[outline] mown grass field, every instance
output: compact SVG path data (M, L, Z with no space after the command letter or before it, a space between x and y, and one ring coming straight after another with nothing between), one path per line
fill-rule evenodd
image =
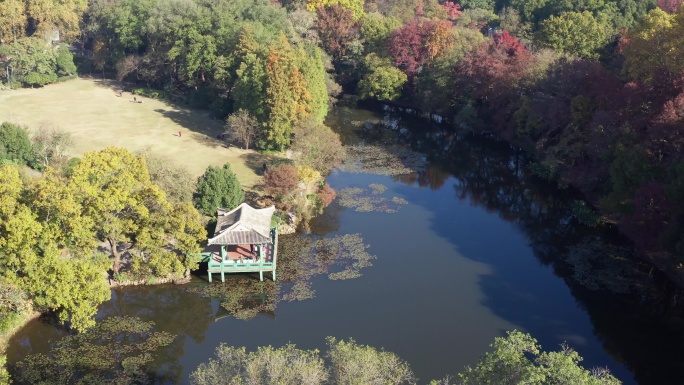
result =
M0 91L0 121L9 121L25 125L34 130L41 125L50 125L61 128L71 133L75 144L69 155L80 156L87 151L98 150L108 146L121 146L133 151L149 148L151 152L165 156L186 168L194 176L200 176L209 165L220 166L229 162L245 189L252 189L261 178L256 173L267 157L254 152L227 145L215 137L223 131L223 122L210 117L207 111L195 110L157 100L137 97L144 103L134 103L132 94L125 91L122 97L117 97L119 87L116 82L96 79L79 78L62 83L50 85L39 89L23 89L8 91Z

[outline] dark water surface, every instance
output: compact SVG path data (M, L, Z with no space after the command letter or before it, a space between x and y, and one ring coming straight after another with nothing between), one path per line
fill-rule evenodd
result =
M397 128L418 151L430 154L427 170L399 177L333 172L328 181L335 190L381 184L388 188L381 196L404 198L409 204L399 206L396 213L358 212L333 202L324 215L311 222L311 233L320 236L360 233L377 259L357 279L332 281L321 275L311 281L317 298L298 302L280 302L275 311L245 321L229 317L217 301L187 291L185 286L138 287L112 291L112 300L102 305L98 316L131 315L156 322L157 329L179 335L173 344L160 352L155 363L159 383L187 383L190 371L209 359L220 342L249 348L293 342L300 348L325 350L325 337L354 338L357 342L392 351L409 362L422 383L460 371L466 365L475 363L494 339L512 328L529 332L548 350L557 350L565 340L584 357L584 367L607 366L625 384L684 384L684 325L678 291L648 266L615 257L629 254L621 240L609 232L579 226L571 216L572 192L553 188L531 176L522 153L501 143L454 136L438 127L433 132L425 122L389 111L379 113L337 107L328 123L341 130L346 141L398 141L387 127ZM29 323L11 342L7 358L11 364L31 353L44 352L65 332L41 319ZM363 129L359 123L370 119L379 121L384 128ZM207 286L206 276L198 276L189 286Z

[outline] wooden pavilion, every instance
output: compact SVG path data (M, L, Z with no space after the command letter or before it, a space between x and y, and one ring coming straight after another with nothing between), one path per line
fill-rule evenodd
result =
M225 282L225 273L259 272L260 280L263 281L263 272L271 272L272 280L276 281L277 251L278 236L277 229L277 223L271 226L275 206L261 209L254 208L243 202L236 208L230 211L219 208L215 233L213 237L208 240L208 245L202 253L202 260L208 262L208 278L211 283L213 273L220 273L222 282Z

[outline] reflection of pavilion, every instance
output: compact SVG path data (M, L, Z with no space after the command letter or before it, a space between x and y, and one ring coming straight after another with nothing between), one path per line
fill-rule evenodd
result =
M277 250L277 224L272 226L272 218L275 211L275 207L260 209L255 209L243 202L236 209L229 211L219 208L216 229L213 238L208 239L208 245L202 253L202 261L208 263L208 278L211 283L213 273L220 273L222 282L225 282L225 273L259 272L260 278L263 282L263 271L271 272L274 282L276 278Z

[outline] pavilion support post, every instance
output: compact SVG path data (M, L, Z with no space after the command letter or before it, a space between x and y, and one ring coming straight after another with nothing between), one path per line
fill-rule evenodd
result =
M260 277L260 281L264 282L263 281L263 270L260 269L259 271Z
M221 271L221 278L222 282L225 282L225 275L224 271Z
M208 280L211 284L212 280L212 272L209 271L208 274Z

